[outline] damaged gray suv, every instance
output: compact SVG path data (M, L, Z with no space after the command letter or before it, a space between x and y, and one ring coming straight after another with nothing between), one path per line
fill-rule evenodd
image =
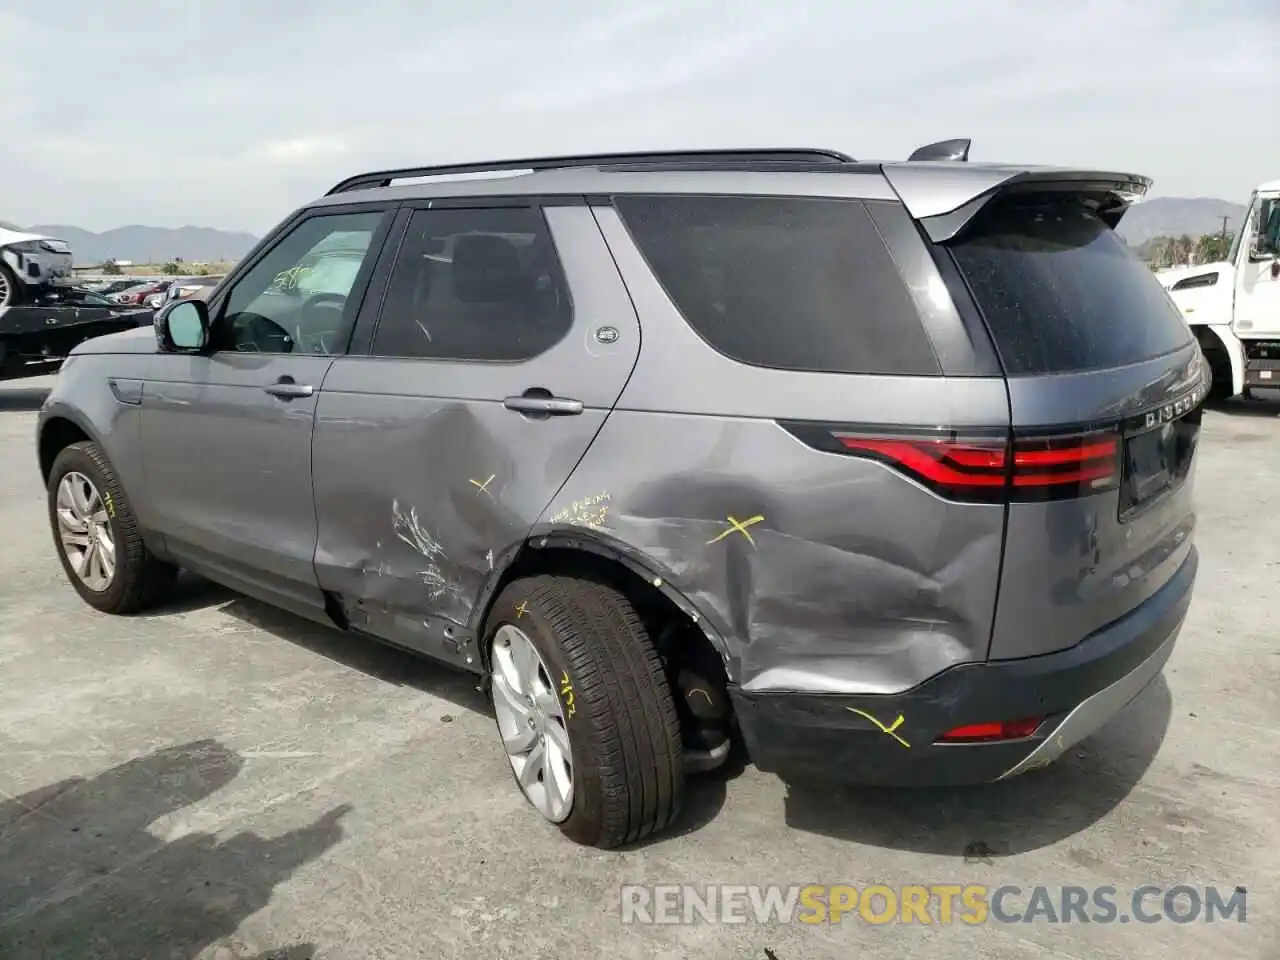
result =
M864 162L816 149L580 156L373 172L348 179L280 224L206 300L168 303L150 328L99 338L75 348L39 416L38 453L54 540L70 583L97 610L124 615L161 602L181 567L314 620L428 655L483 677L515 780L533 807L575 841L604 848L633 842L669 824L680 808L686 773L717 766L738 742L759 768L786 776L896 785L985 783L1043 766L1099 727L1162 671L1188 608L1197 567L1191 485L1207 371L1194 338L1156 279L1113 230L1150 181L1130 174L968 163L965 140L924 147L905 162Z

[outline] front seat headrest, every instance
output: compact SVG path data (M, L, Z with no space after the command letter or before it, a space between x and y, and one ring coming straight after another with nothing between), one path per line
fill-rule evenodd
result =
M473 303L503 303L515 301L527 293L528 280L515 245L504 237L493 235L476 234L460 236L456 241L452 259L452 276L454 292L459 301Z

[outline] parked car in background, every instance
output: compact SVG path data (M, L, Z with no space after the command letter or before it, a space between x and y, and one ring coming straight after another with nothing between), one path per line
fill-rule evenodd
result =
M28 233L0 226L0 308L15 306L34 300L42 290L70 284L73 262L70 246L63 240L43 235Z
M123 305L145 305L148 298L155 294L165 292L173 282L169 280L150 281L127 288L110 296L111 300L115 303Z
M196 276L183 278L175 280L164 294L161 305L174 300L191 299L207 299L217 285L225 276L220 274L209 276Z
M102 296L109 296L139 285L136 278L129 277L106 281L95 282L84 285L84 289Z

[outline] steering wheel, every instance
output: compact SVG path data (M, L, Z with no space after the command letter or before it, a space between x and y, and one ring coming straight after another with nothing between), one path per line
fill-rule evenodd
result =
M302 346L303 352L314 353L331 353L326 337L340 330L343 313L347 302L347 295L336 293L320 293L308 297L299 307L296 315L295 326L296 341ZM330 318L324 318L320 311L330 314Z
M257 313L242 312L235 315L233 322L236 349L240 351L280 353L293 353L295 340L284 327L269 318Z

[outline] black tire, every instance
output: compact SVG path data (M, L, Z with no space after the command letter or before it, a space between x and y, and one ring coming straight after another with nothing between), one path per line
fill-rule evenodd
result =
M23 291L16 276L6 263L0 262L0 274L5 282L0 288L0 308L16 306L21 302Z
M56 550L67 578L85 602L99 611L120 615L136 613L157 605L171 589L177 574L177 568L156 558L142 540L129 499L110 464L95 443L85 441L72 444L62 450L54 460L47 490L48 515ZM105 590L97 591L89 588L74 571L59 539L56 506L58 485L66 474L73 471L81 473L97 487L107 504L108 521L116 548L116 568L114 577Z
M588 580L561 576L538 576L511 582L497 598L486 623L485 650L490 650L496 631L504 624L516 625L529 637L548 667L558 676L567 675L572 701L562 695L573 763L574 797L571 813L558 826L566 837L584 845L607 849L636 842L668 826L680 813L684 792L683 754L678 716L662 662L632 604L615 588Z

